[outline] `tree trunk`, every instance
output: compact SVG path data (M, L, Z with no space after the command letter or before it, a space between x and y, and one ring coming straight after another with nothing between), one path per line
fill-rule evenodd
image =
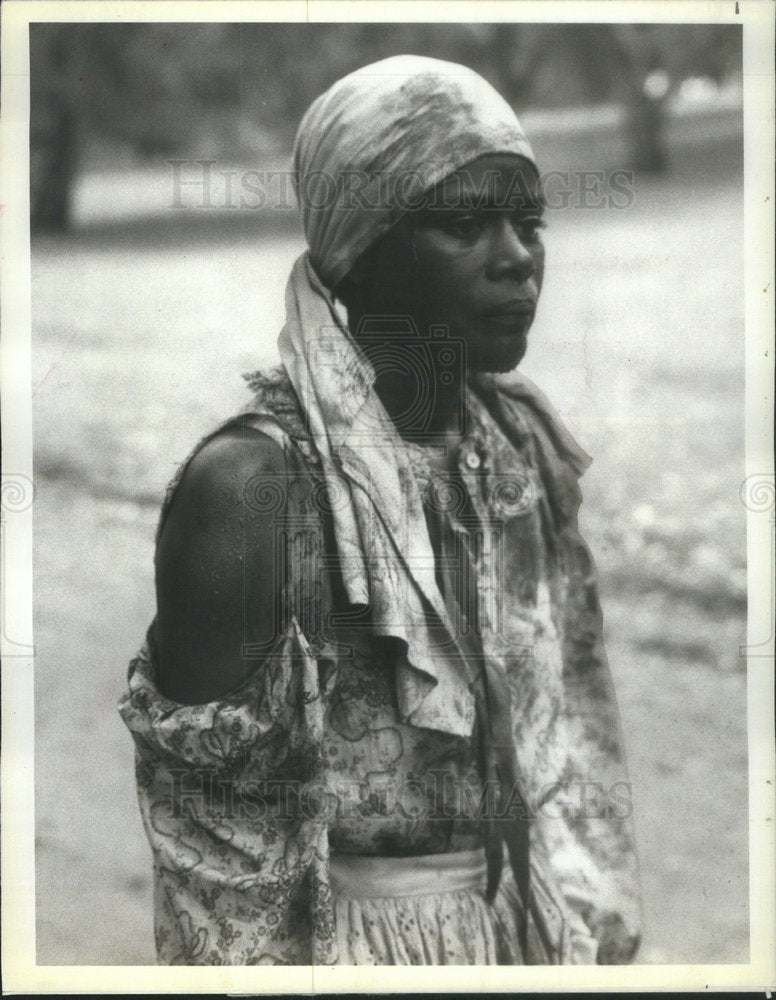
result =
M53 96L49 113L42 115L31 129L30 149L31 173L30 181L31 227L32 231L64 231L70 225L73 182L75 173L76 133L75 123L72 113Z
M629 165L632 170L655 174L663 173L667 169L668 163L664 137L664 100L650 97L641 87L633 87L629 101L626 105L626 118L625 127L628 146Z

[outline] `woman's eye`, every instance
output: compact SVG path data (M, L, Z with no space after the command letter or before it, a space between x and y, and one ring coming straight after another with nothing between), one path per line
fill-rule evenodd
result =
M481 233L483 228L482 221L476 216L463 216L449 220L445 227L449 233L461 239L466 240L476 239Z
M541 230L547 227L546 221L540 217L533 217L535 218L522 219L517 222L516 227L520 234L521 239L527 242L536 242L541 240Z

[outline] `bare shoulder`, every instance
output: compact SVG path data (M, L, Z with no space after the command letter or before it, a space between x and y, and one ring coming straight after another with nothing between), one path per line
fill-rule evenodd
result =
M282 486L286 469L284 449L271 438L253 428L231 427L216 435L201 448L187 466L168 508L156 553L157 633L160 687L165 694L182 702L206 701L225 693L244 678L247 665L240 652L245 642L271 644L278 626L273 616L278 577L273 564L277 509L272 512L251 500L269 482Z
M273 480L285 476L286 464L283 448L269 436L249 426L228 428L209 440L194 456L187 467L176 490L167 519L185 516L207 519L233 513L237 505L249 504L252 489L264 480Z

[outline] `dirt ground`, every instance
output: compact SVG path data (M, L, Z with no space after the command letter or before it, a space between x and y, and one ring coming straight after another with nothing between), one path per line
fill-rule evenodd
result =
M743 467L743 270L741 189L733 174L721 169L639 184L627 210L551 212L545 290L524 368L546 391L595 461L584 479L584 530L599 563L608 642L627 742L644 885L646 928L640 962L741 963L748 955L747 771L746 678L738 647L745 642L745 512L738 498ZM39 964L140 964L153 962L150 857L135 802L132 743L115 710L128 662L153 614L152 555L157 508L163 486L199 435L245 402L239 374L271 359L281 325L284 279L301 242L287 220L242 217L222 223L208 217L179 225L96 227L65 239L39 239L33 253L33 396L37 489L34 517L35 543L37 950Z

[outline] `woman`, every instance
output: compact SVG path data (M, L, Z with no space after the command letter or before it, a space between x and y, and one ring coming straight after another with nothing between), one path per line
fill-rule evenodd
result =
M201 442L168 491L157 540L157 617L131 670L121 712L136 741L140 804L154 855L157 947L160 962L183 964L504 964L630 961L638 943L634 857L616 711L601 640L601 623L591 559L577 531L578 477L589 461L535 387L514 371L525 351L543 277L542 202L534 155L512 110L486 82L464 66L401 55L347 75L314 103L300 125L295 150L296 179L309 251L295 263L287 289L287 320L279 341L282 367L250 378L255 395L247 411Z

